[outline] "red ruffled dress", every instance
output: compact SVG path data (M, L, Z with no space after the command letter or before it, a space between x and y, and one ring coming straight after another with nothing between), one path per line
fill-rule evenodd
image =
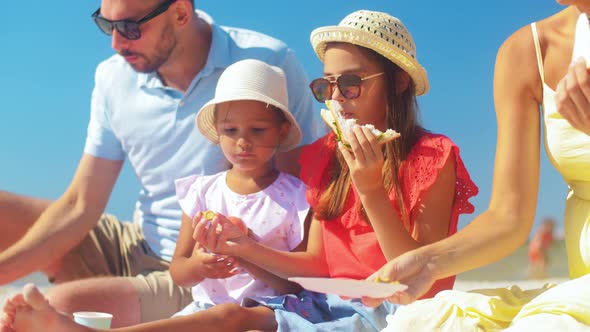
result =
M446 136L425 132L412 149L400 169L400 176L405 207L410 216L410 228L414 225L413 212L421 198L431 188L449 157L455 158L456 166L456 190L448 234L456 233L459 215L463 213L472 213L475 207L467 200L478 193L478 188L471 179L459 155L459 148ZM325 255L331 277L361 279L367 278L386 263L375 233L371 226L364 221L357 207L360 202L359 196L352 185L347 199L344 212L340 217L330 220L320 220L321 224ZM307 200L313 208L318 202L318 195L326 186L329 180L329 169L330 161L334 156L337 145L334 133L330 133L315 142L303 148L300 157L302 168L300 176L308 187ZM453 288L455 276L438 280L424 297L432 297L441 290ZM394 207L398 210L395 190L392 190L389 196Z

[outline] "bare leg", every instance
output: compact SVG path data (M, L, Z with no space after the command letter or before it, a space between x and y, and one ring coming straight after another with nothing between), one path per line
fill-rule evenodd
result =
M102 277L100 278L92 278L73 281L60 284L50 289L47 297L52 306L61 312L68 314L78 311L92 311L107 312L113 314L112 327L118 327L134 325L140 323L141 317L141 312L139 296L137 290L129 280L119 277Z
M0 226L3 230L0 233L0 251L2 251L10 246L20 239L39 217L44 210L48 207L51 202L47 200L23 196L8 192L0 191Z
M0 233L0 252L11 246L21 238L36 221L40 216L52 202L48 200L19 195L3 191L0 191L0 228L3 230ZM59 259L44 268L40 271L49 276L55 275L59 271L61 263L61 259Z
M228 303L215 306L211 308L188 316L166 319L114 330L118 332L161 332L166 331L185 332L192 332L198 330L199 332L236 331L249 331L253 330L262 331L276 331L277 327L274 312L270 309L266 307L245 308L235 304Z
M203 332L212 331L228 331L263 330L268 331L277 329L273 311L265 307L243 308L236 304L224 304L187 316L167 319L119 329L111 330L119 332L146 332L169 331L181 332L198 330ZM82 327L56 311L39 291L31 285L27 285L20 300L13 300L13 306L17 306L12 323L15 332L28 331L36 331L55 332L69 331L78 332L95 330ZM13 332L5 324L0 326L0 332ZM12 310L5 307L5 313Z
M22 238L44 212L53 202L49 200L25 196L0 190L0 229L3 229L0 233L0 253L15 243ZM46 266L42 266L38 267L38 271L43 273L51 279L60 274L62 267L63 257L58 257L53 261L48 261ZM56 283L64 282L58 280Z

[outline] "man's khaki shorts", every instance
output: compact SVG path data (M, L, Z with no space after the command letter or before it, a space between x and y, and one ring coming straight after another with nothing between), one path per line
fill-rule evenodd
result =
M190 289L177 286L173 281L168 270L169 262L160 259L149 247L138 224L127 222L121 222L114 216L104 214L98 223L83 241L64 257L60 272L49 280L53 283L61 283L86 278L105 276L119 276L128 279L138 291L141 308L141 318L142 322L168 318L192 302L192 298Z

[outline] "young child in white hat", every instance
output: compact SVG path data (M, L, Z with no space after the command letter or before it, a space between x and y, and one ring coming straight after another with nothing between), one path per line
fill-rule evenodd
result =
M204 105L198 113L196 120L199 131L207 138L220 146L230 166L229 170L209 176L193 176L176 180L178 201L183 211L183 221L170 269L175 282L184 286L193 286L192 291L194 302L176 315L185 315L208 308L217 304L230 302L239 303L244 297L259 295L276 295L293 289L289 283L271 274L263 273L254 264L242 265L230 257L208 253L193 237L193 226L203 218L207 218L213 232L220 221L232 221L242 225L241 231L262 244L278 250L291 251L303 241L303 226L309 207L305 199L305 185L297 178L279 171L274 164L275 152L288 151L298 145L301 139L301 131L296 121L287 108L288 102L286 79L282 70L258 60L248 59L231 64L221 75L213 99Z

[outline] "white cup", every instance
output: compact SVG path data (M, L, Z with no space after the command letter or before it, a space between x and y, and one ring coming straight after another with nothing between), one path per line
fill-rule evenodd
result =
M75 322L81 325L87 326L88 327L102 329L106 329L110 328L113 315L108 313L96 312L75 312L73 314Z

